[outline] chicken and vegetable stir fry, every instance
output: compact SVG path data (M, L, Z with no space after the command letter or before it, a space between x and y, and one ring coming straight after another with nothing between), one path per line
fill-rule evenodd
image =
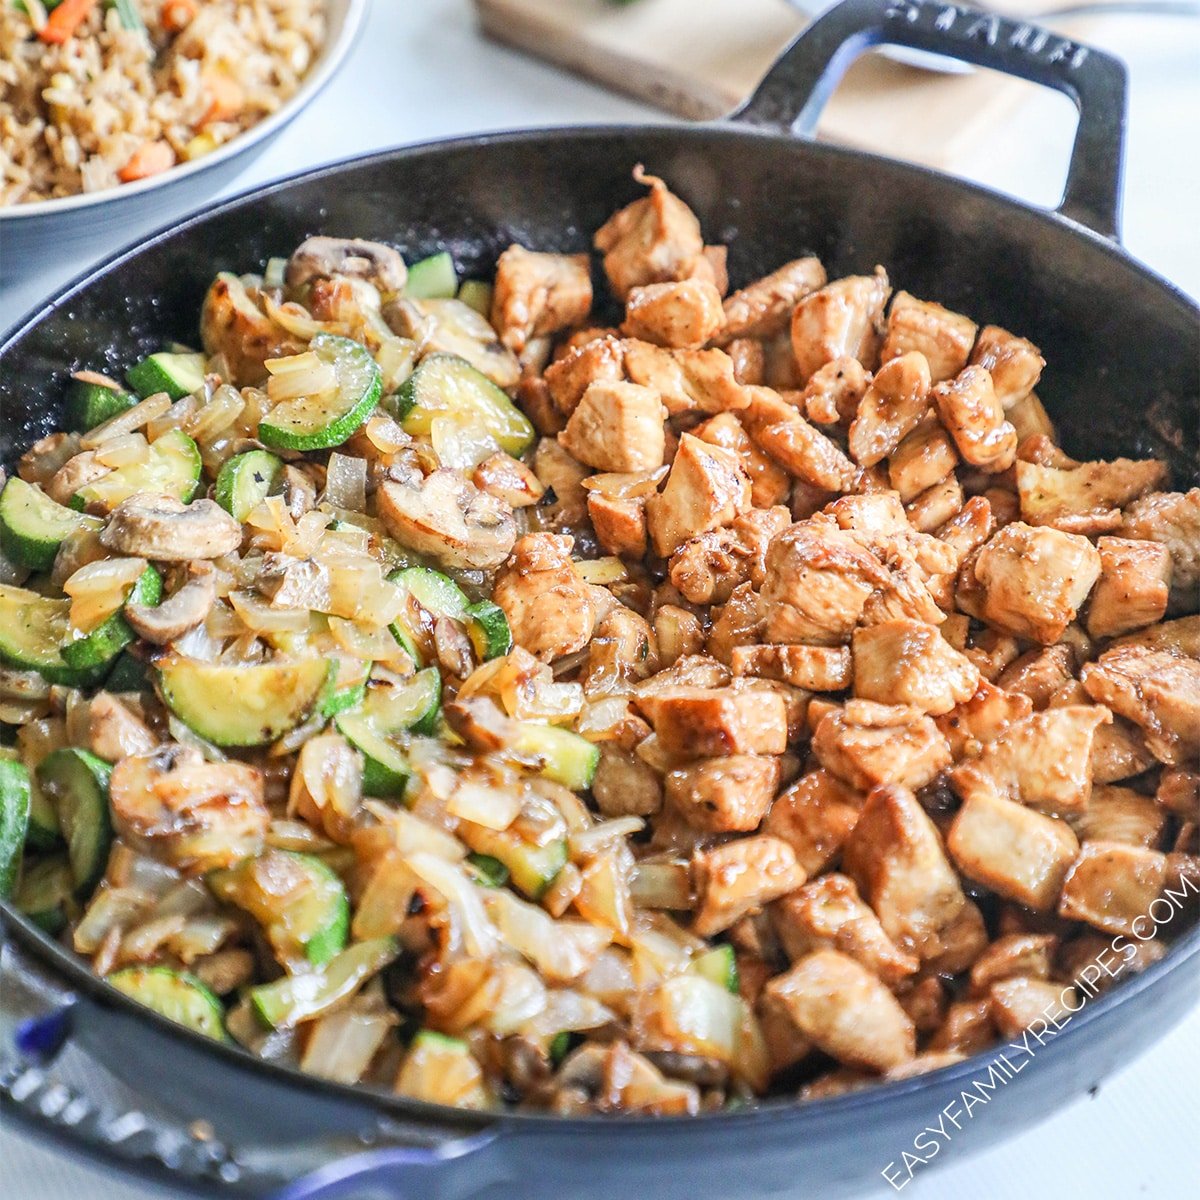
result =
M688 1114L776 1094L815 1097L937 1068L1018 1033L1122 934L1141 968L1163 956L1165 936L1140 940L1137 921L1166 890L1200 890L1200 489L1175 492L1160 461L1076 462L1061 449L1036 390L1045 363L1031 340L897 290L884 271L834 279L810 256L730 291L724 246L705 245L698 218L661 180L636 172L646 191L594 234L599 260L511 245L490 282L460 281L447 253L412 264L381 243L314 236L259 275L218 275L202 306L199 352L173 345L131 366L124 380L77 371L63 430L30 447L2 492L0 888L121 990L190 1028L317 1074L454 1106Z

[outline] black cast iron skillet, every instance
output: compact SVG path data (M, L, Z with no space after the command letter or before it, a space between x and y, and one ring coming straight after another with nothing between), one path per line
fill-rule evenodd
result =
M317 232L391 240L411 258L445 246L468 272L485 272L511 240L542 249L579 250L613 210L640 194L629 173L637 161L669 180L699 214L709 241L729 242L735 284L806 251L820 255L833 276L884 264L899 286L1036 339L1050 365L1040 390L1073 456L1156 455L1169 459L1179 485L1197 479L1198 318L1193 304L1128 257L1116 244L1126 87L1119 61L1024 24L922 0L850 0L819 20L791 47L732 123L703 126L588 128L492 135L388 152L313 171L202 213L103 264L32 315L0 346L0 455L5 459L59 423L60 384L69 368L123 364L171 339L194 342L200 299L217 269L246 270ZM1088 1002L1046 1045L1006 1051L1009 1064L988 1076L997 1051L922 1077L824 1101L677 1120L470 1114L318 1081L187 1033L119 995L7 906L0 906L4 937L0 1088L5 1114L112 1163L202 1194L265 1196L291 1180L290 1200L350 1196L369 1183L386 1197L603 1198L642 1194L671 1198L851 1195L889 1172L904 1182L915 1135L949 1105L960 1108L942 1159L984 1146L1038 1120L1130 1059L1183 1016L1197 992L1200 934L1181 912L1171 953L1143 974ZM1080 120L1064 201L1055 214L1038 211L942 175L809 140L822 104L852 57L880 41L943 53L1053 87L1077 102ZM68 1055L85 1054L134 1087L148 1116L113 1120L54 1084L52 1057L65 1044ZM961 1115L963 1089L987 1097ZM209 1123L202 1139L187 1128L197 1118Z

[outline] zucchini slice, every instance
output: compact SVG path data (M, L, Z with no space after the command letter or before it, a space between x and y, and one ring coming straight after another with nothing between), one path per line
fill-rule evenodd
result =
M531 446L536 435L532 424L515 406L504 391L464 359L454 355L437 353L426 357L397 392L399 411L407 413L402 422L404 430L414 436L429 437L435 418L451 414L458 415L487 433L501 448L517 458Z
M733 946L728 944L720 944L701 954L691 962L688 968L690 972L701 976L735 994L739 993L739 975Z
M504 611L492 601L485 600L469 606L463 614L463 619L477 657L482 662L508 654L512 647L513 641L510 628Z
M492 306L494 293L493 285L482 280L465 280L460 286L456 298L473 309L486 319L490 314Z
M421 259L409 267L403 293L409 299L435 299L454 298L458 289L458 281L452 257L448 252L442 251Z
M67 849L76 895L83 897L89 895L105 871L113 834L110 813L108 788L111 771L110 765L84 749L69 747L55 750L40 763L37 769L38 782L52 802Z
M0 661L21 669L38 671L48 683L69 686L84 686L98 681L103 668L73 668L63 657L62 649L73 637L69 617L71 601L46 597L21 588L0 584Z
M145 492L169 495L186 504L193 498L199 485L202 466L199 450L191 437L176 428L164 434L150 445L147 457L142 461L118 468L82 487L72 499L71 506L79 510L90 509L94 506L108 513L131 495Z
M396 1091L402 1095L432 1103L477 1110L491 1107L492 1103L480 1064L475 1058L467 1042L429 1030L419 1030L409 1047L396 1082Z
M57 503L37 487L14 475L8 481L0 495L0 547L10 559L35 571L47 571L52 567L60 545L69 534L82 527L98 530L104 526L102 520L70 509Z
M182 353L161 352L150 355L126 372L127 381L141 399L165 391L173 402L198 391L204 384L205 356L199 353Z
M232 456L222 464L215 483L213 499L239 522L244 522L252 510L277 488L284 464L278 457L266 451L252 450Z
M445 574L428 567L419 566L402 569L392 573L388 578L413 596L422 607L433 614L459 619L469 606L469 599L459 586Z
M136 404L138 398L118 388L91 382L75 381L69 389L66 402L66 421L68 428L78 431L89 431Z
M14 906L47 933L54 937L63 930L67 923L67 906L73 901L74 881L70 864L64 853L32 863L25 862L13 898Z
M472 853L467 856L467 861L475 871L477 882L486 887L495 888L503 887L509 881L510 873L508 869L499 859L485 854Z
M313 658L239 666L177 658L160 663L157 672L158 687L164 703L197 734L219 746L255 746L270 743L307 718L318 701L329 672L329 664L325 659Z
M12 895L21 863L29 825L31 798L31 787L28 773L22 763L0 758L0 898L7 898Z
M218 997L198 979L187 973L160 966L135 966L121 969L107 976L106 981L123 993L163 1016L194 1031L217 1040L225 1040L224 1009Z
M252 1006L261 1021L269 1028L288 1028L317 1016L351 995L368 980L389 965L399 953L399 944L392 936L358 942L345 949L317 972L287 977L251 988L249 994Z
M227 869L210 872L205 879L215 896L250 913L264 928L268 940L284 965L302 960L321 966L345 947L349 925L349 901L341 878L322 860L312 855L270 848L258 856Z
M119 611L113 613L91 632L67 643L62 649L62 657L69 667L78 670L104 670L126 646L136 640L136 635ZM158 605L162 594L162 580L158 570L148 565L129 590L125 602L146 605Z
M521 722L514 742L508 748L520 760L527 763L541 775L576 791L582 791L590 787L595 775L599 759L599 747L578 734L560 727L532 722Z
M565 838L554 839L540 846L528 842L512 829L497 831L464 820L458 827L458 835L473 851L472 861L478 864L479 857L494 859L506 869L514 886L532 900L540 899L567 861L569 847Z
M331 664L329 674L318 701L317 711L321 717L331 718L361 704L366 694L366 686L373 666L371 662L350 658L333 658Z
M327 449L342 444L363 424L376 408L381 392L381 371L365 346L348 338L322 333L313 338L308 347L323 361L332 366L337 378L337 391L334 397L303 397L278 403L260 424L258 434L260 441L273 448L296 451Z
M62 845L62 836L57 816L52 804L35 777L30 777L30 807L26 838L28 845L36 850L50 850Z

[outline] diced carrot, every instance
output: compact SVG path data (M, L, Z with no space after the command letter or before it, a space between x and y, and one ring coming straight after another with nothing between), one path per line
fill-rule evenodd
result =
M210 105L200 120L200 126L215 122L230 120L240 112L244 103L244 94L242 88L227 76L214 74L204 77L204 87L211 99Z
M195 0L168 0L161 10L161 21L167 32L175 34L180 32L190 24L197 14L198 8Z
M64 0L50 13L44 26L38 33L39 39L48 44L63 44L73 36L76 30L96 5L99 0Z
M118 174L120 180L127 183L146 178L167 170L175 164L175 153L166 141L153 141L144 143L136 150Z

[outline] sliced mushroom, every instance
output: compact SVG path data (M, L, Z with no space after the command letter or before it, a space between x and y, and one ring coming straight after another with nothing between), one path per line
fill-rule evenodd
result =
M193 560L217 558L238 548L242 539L242 526L213 500L201 499L186 505L169 496L137 494L118 504L100 538L103 546L124 554L164 562L188 562Z
M451 470L437 470L425 478L419 487L388 481L381 484L376 494L379 514L393 536L408 548L430 555L446 567L487 569L498 566L512 550L516 537L516 524L510 506L501 499L480 491Z
M395 294L403 289L408 274L402 255L392 247L373 241L316 236L307 239L294 251L288 263L285 279L289 289L298 289L313 279L340 276L365 280L374 284L382 294Z
M173 594L158 606L151 606L134 603L127 604L123 612L124 618L140 637L157 645L167 645L204 621L216 600L216 577L209 563L201 560L192 563L187 581Z
M298 519L316 506L318 489L309 472L301 466L287 465L283 472L283 495L285 504L294 521Z

